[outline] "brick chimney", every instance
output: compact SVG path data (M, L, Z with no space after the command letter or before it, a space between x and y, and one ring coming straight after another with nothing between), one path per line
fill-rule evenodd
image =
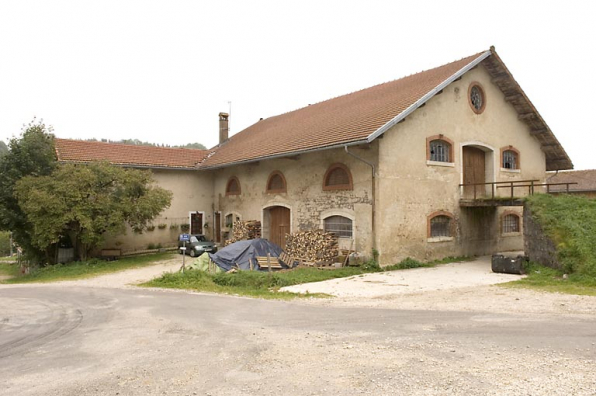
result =
M227 140L228 140L229 127L228 126L228 119L229 115L228 113L220 112L219 115L219 144L221 144Z

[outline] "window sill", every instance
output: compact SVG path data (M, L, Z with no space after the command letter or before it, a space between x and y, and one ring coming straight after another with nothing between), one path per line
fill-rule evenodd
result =
M501 173L502 172L509 173L519 173L522 171L519 169L512 169L504 168L500 168Z
M436 243L445 242L449 242L454 240L454 237L446 237L442 236L444 237L435 237L427 238L427 242L430 243Z
M426 162L427 166L434 166L451 167L455 167L455 163L453 162L447 162L435 161L427 160Z
M522 233L520 232L512 232L508 233L503 233L502 232L501 237L518 237L522 235Z

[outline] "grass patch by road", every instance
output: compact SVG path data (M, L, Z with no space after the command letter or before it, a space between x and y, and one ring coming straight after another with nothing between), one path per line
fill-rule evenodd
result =
M150 255L123 258L115 261L106 261L97 259L93 259L83 262L74 262L66 264L59 264L32 270L28 275L18 275L2 282L11 284L22 283L51 282L58 281L80 279L116 272L129 269L142 267L154 264L157 261L168 259L175 256L171 253L159 253Z
M184 273L167 273L158 278L143 284L140 286L180 289L258 297L272 299L292 299L298 297L324 297L324 295L306 294L306 295L277 291L282 287L305 283L322 281L337 278L347 277L372 272L380 272L378 268L347 267L333 270L321 270L314 268L300 268L289 271L281 271L272 273L253 271L242 271L235 273L223 273L211 274L195 270L191 270Z
M407 258L396 264L384 267L383 268L384 271L388 271L408 269L416 268L429 267L433 267L442 264L470 261L475 260L475 257L459 256L461 257L453 257L449 256L442 259L435 260L427 262L421 262L411 258Z
M534 263L529 263L526 269L527 277L517 281L501 284L499 286L510 288L525 288L542 291L567 294L596 296L596 277L576 273L568 275L565 280L563 271L557 270Z
M252 271L242 271L228 274L224 273L211 274L195 270L191 270L184 273L169 273L141 285L147 287L154 287L180 289L258 297L272 299L290 299L298 297L321 297L325 295L305 294L298 294L278 291L281 287L360 275L370 273L430 266L454 262L473 260L466 257L450 257L426 263L422 263L409 258L395 265L384 268L380 268L374 259L357 266L326 270L322 270L314 268L299 268L289 271L281 271L272 273Z
M7 262L9 260L1 260L0 263L0 276L5 277L14 277L19 275L19 266L16 264L11 263Z

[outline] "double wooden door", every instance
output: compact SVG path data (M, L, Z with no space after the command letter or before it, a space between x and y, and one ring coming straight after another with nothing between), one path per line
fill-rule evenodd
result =
M290 209L284 207L278 206L269 208L270 226L270 241L277 244L283 249L285 249L286 236L290 231L290 215L291 217Z

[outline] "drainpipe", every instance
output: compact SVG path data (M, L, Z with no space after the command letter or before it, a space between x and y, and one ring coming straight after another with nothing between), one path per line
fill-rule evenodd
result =
M372 221L371 219L372 227L372 241L373 249L377 250L376 249L375 224L376 210L375 212L376 193L375 195L376 183L376 168L374 164L360 157L349 151L347 144L344 148L347 154L362 162L363 162L371 167L372 177L372 184L371 188L372 200Z

